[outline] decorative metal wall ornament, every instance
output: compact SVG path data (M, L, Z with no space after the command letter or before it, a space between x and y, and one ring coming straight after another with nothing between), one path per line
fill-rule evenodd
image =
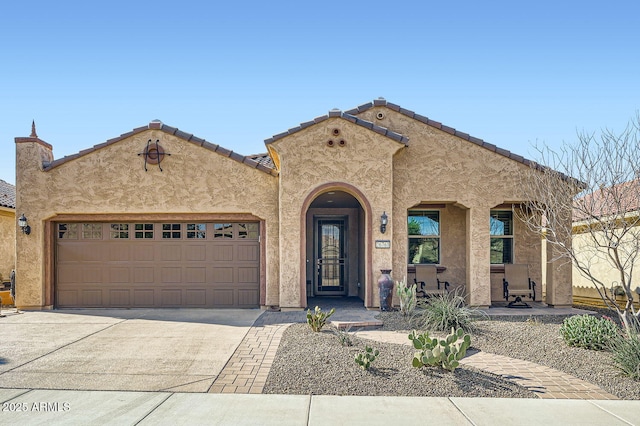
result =
M157 164L161 172L163 171L160 163L164 158L166 156L170 156L170 153L166 153L160 145L158 139L154 142L150 139L149 139L146 147L142 153L138 153L138 156L144 156L145 161L144 166L144 170L147 171L147 164Z

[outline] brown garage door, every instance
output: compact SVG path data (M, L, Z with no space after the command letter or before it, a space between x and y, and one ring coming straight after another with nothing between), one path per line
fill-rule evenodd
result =
M165 223L134 222L130 223L56 223L56 307L259 307L259 223L211 223L177 222Z

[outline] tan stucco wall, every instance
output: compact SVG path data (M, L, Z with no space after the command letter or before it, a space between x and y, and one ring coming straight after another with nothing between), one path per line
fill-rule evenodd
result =
M406 236L407 232L406 213L409 208L421 203L441 203L457 206L458 212L448 207L444 213L452 213L450 225L460 229L454 233L458 244L451 253L444 245L453 242L444 240L442 262L447 268L446 275L457 285L465 285L473 305L489 306L492 300L500 300L501 292L492 291L489 261L489 213L491 209L502 204L522 201L522 195L518 181L518 174L528 171L528 166L501 155L384 107L375 107L361 113L359 117L407 136L410 140L409 148L398 152L394 158L393 192L394 196L393 225L395 229L393 244L394 251L393 268L398 272L407 266ZM516 242L516 259L524 259L536 269L535 277L541 277L541 257L539 240L528 235L522 243ZM447 219L443 213L443 237L450 232L445 228ZM562 291L570 293L571 285L565 282ZM376 118L377 112L382 112L385 117L380 120ZM533 246L527 248L529 240ZM461 217L463 211L466 217Z
M248 213L266 221L266 305L278 305L279 254L278 249L278 208L277 177L258 170L159 130L147 130L57 166L46 173L40 169L44 146L31 142L18 142L16 163L17 173L17 209L26 214L32 229L32 235L18 240L17 280L18 284L17 305L25 307L42 307L44 303L44 285L45 243L43 226L46 220L61 214L100 214L233 213ZM158 140L169 156L162 162L162 173L156 165L149 165L146 173L143 167L144 159L136 154L143 151L149 139Z
M271 143L270 148L277 152L280 162L280 214L280 256L281 260L280 283L280 303L282 308L293 308L307 305L304 296L306 273L302 265L305 237L302 233L305 226L303 221L306 211L305 200L320 187L327 184L336 183L335 189L351 192L339 184L346 183L361 193L365 200L371 208L371 217L364 218L370 225L371 237L361 249L372 251L371 267L365 275L366 283L365 303L378 305L377 286L373 284L378 277L381 269L390 269L392 265L392 249L373 249L368 243L377 239L392 239L394 230L391 224L384 235L379 230L379 217L384 211L390 212L393 205L393 154L404 148L402 144L341 118L331 118ZM331 148L326 144L329 139L346 141L345 146L335 145ZM333 129L340 129L340 134L337 138L332 133Z
M3 281L9 281L10 271L14 269L15 261L16 222L15 215L15 210L3 207L0 207L0 273Z
M597 248L593 238L589 232L577 233L573 235L573 248L575 252L577 261L588 267L592 274L598 279L604 283L607 289L620 284L621 280L618 270L613 267L611 261L607 260L607 251ZM573 266L573 287L596 288L591 280L583 276L575 266ZM640 278L638 278L637 271L640 271L640 255L634 262L621 258L621 261L633 264L632 291L636 287L640 286ZM636 244L638 238L639 228L638 232L628 234L622 241L630 242L630 247ZM607 244L604 238L599 242L602 244ZM625 253L621 249L620 254Z

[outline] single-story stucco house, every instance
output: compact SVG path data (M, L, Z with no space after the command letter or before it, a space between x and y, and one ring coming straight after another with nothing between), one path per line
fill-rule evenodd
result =
M17 305L23 309L79 307L258 307L291 310L306 308L308 296L360 297L367 308L379 307L378 282L381 270L390 269L394 280L412 279L416 264L436 264L441 279L466 290L468 304L485 307L503 301L502 282L504 263L528 264L531 278L542 283L543 243L512 214L512 207L523 201L517 175L531 167L526 159L379 98L349 111L335 110L265 140L267 154L243 156L156 120L149 124L68 157L53 160L53 147L35 135L16 138L17 209L27 217L31 235L17 234ZM546 303L557 308L572 305L571 265L549 263L546 269Z
M16 218L15 211L15 202L16 197L15 186L5 181L0 179L0 284L9 281L10 273L15 267Z

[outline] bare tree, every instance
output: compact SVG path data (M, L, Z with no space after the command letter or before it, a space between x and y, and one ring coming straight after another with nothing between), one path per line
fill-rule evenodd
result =
M533 231L545 236L548 244L552 244L554 256L572 262L576 270L594 285L605 304L618 315L627 330L640 321L640 311L636 310L633 303L640 294L640 288L634 283L634 269L640 257L640 115L632 120L624 131L618 134L608 129L603 130L599 135L582 133L578 135L578 142L572 145L566 144L557 152L548 147L538 148L540 162L532 164L530 171L522 176L521 182L525 197L528 201L516 213ZM616 295L624 295L624 304L616 301ZM566 200L573 200L572 205Z

